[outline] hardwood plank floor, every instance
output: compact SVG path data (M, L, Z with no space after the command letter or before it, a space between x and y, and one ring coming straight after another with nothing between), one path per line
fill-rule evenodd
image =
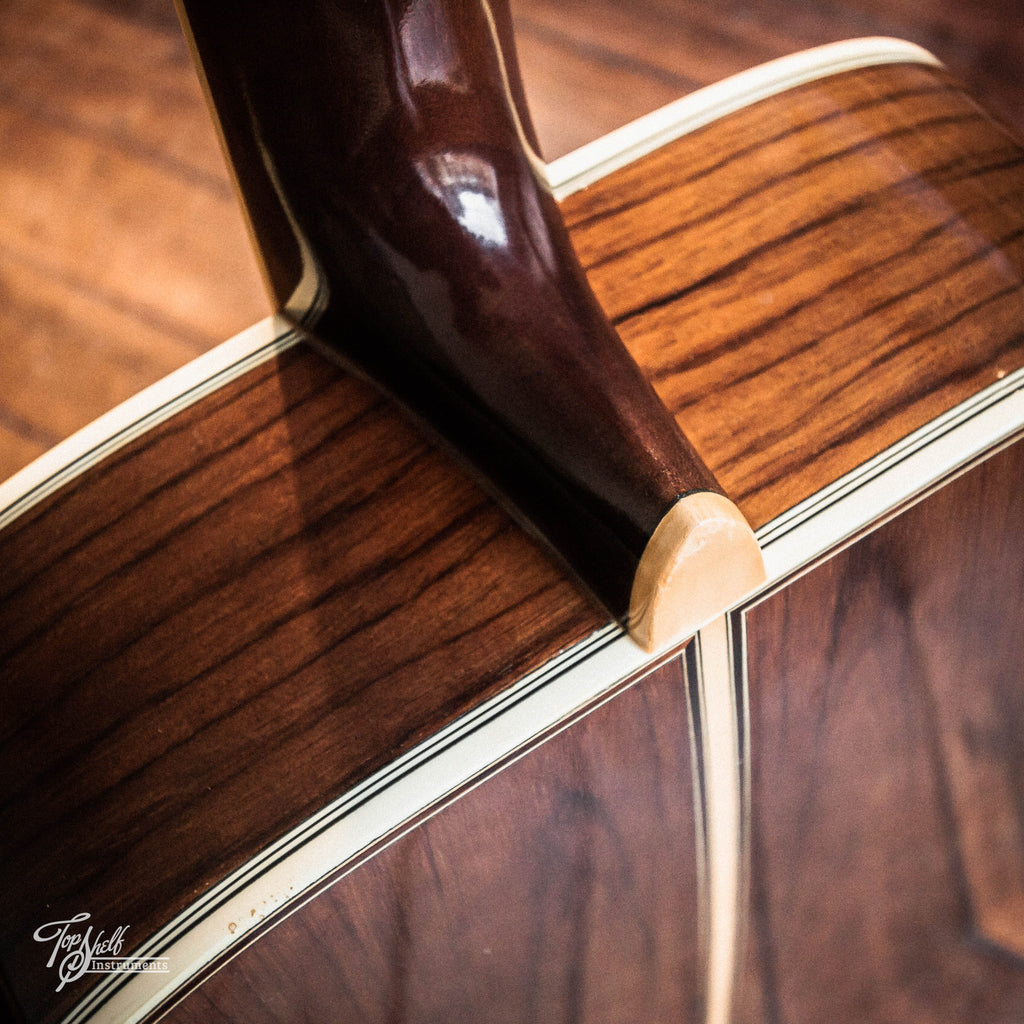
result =
M205 104L171 4L105 7L66 0L10 0L0 10L0 334L0 479L95 417L265 314L268 307Z
M64 436L269 311L243 223L170 0L8 0L0 9L0 480L7 477ZM996 112L1024 131L1024 17L1019 0L855 0L809 4L806 0L706 0L702 4L657 0L513 0L523 74L545 156L551 159L679 96L764 60L836 39L881 34L911 39L936 53Z

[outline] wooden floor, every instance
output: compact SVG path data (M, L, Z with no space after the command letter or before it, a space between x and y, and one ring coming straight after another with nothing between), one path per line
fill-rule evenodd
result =
M268 305L171 0L5 0L0 7L0 480L100 414L267 313ZM920 43L945 61L989 107L1024 132L1024 6L1020 0L714 0L513 0L523 72L545 156L551 159L685 93L766 60L825 42L866 35L894 35Z

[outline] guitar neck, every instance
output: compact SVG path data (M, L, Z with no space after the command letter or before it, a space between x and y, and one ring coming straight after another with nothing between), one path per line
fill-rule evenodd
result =
M290 4L260 2L229 10L214 5L183 3L189 28L277 307L342 365L370 378L458 457L578 578L648 648L685 633L757 584L763 573L752 534L610 326L581 269L535 150L510 34L507 5L449 0L414 5L384 0L371 4L316 5L298 17Z

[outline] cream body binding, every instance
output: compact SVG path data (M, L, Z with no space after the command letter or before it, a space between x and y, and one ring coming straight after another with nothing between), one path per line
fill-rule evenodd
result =
M702 693L714 731L699 770L709 788L705 837L709 935L708 1020L728 1019L743 871L743 805L736 730L737 669L728 625L730 609L759 599L856 537L1024 433L1024 370L1012 373L757 530L757 543L724 544L736 554L734 572L723 574L718 542L750 530L732 503L714 494L692 494L673 507L652 538L634 586L635 629L651 655L612 624L570 649L354 788L227 878L149 940L135 955L166 958L170 972L105 976L65 1021L137 1022L216 959L241 946L266 915L286 913L309 899L369 850L394 839L536 743L538 737L567 726L678 651L678 642L697 630ZM767 64L687 97L549 165L548 178L561 198L668 142L747 105L800 84L854 68L902 62L938 64L925 50L893 40L877 39L830 45ZM0 527L125 444L299 340L282 319L268 318L118 407L0 485ZM723 579L678 615L680 581L690 579L697 567ZM248 913L254 905L267 908L257 918Z

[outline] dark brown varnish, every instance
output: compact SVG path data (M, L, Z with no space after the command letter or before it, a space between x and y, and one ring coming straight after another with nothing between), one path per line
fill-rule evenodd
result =
M298 15L293 4L261 1L227 6L184 2L190 29L277 305L331 353L377 382L481 475L486 485L540 536L620 622L626 620L637 565L654 530L679 496L718 487L605 319L582 272L532 146L509 28L504 52L497 44L492 5L509 27L508 5L472 0L377 0L356 4L308 4Z
M2 613L2 786L4 815L16 823L3 840L3 877L19 880L0 928L5 967L31 1019L53 1019L73 991L56 998L31 936L42 906L54 921L87 905L130 924L136 941L191 901L202 865L220 875L362 778L487 694L497 691L605 621L488 499L371 390L304 349L296 349L143 438L4 532ZM72 869L66 864L66 842L79 846ZM128 879L133 863L149 880Z
M0 478L6 478L62 438L191 358L265 315L268 307L251 248L174 10L165 0L7 0L0 8L0 127L5 143L0 175L0 290ZM620 0L513 0L517 46L534 122L545 158L552 159L680 96L766 60L835 40L880 35L912 40L937 55L985 106L1024 129L1024 33L1009 30L1005 0L854 0L813 8L797 0L660 0L623 5Z
M227 872L371 771L607 621L467 479L367 388L302 347L257 370L128 447L0 533L0 787L4 800L0 945L13 990L32 1019L55 1021L84 988L57 997L31 936L42 908L107 915L137 943ZM749 516L762 523L1023 362L1021 279L1024 181L1020 150L937 71L900 67L846 74L745 110L600 183L564 204L574 238L604 306L706 460Z

